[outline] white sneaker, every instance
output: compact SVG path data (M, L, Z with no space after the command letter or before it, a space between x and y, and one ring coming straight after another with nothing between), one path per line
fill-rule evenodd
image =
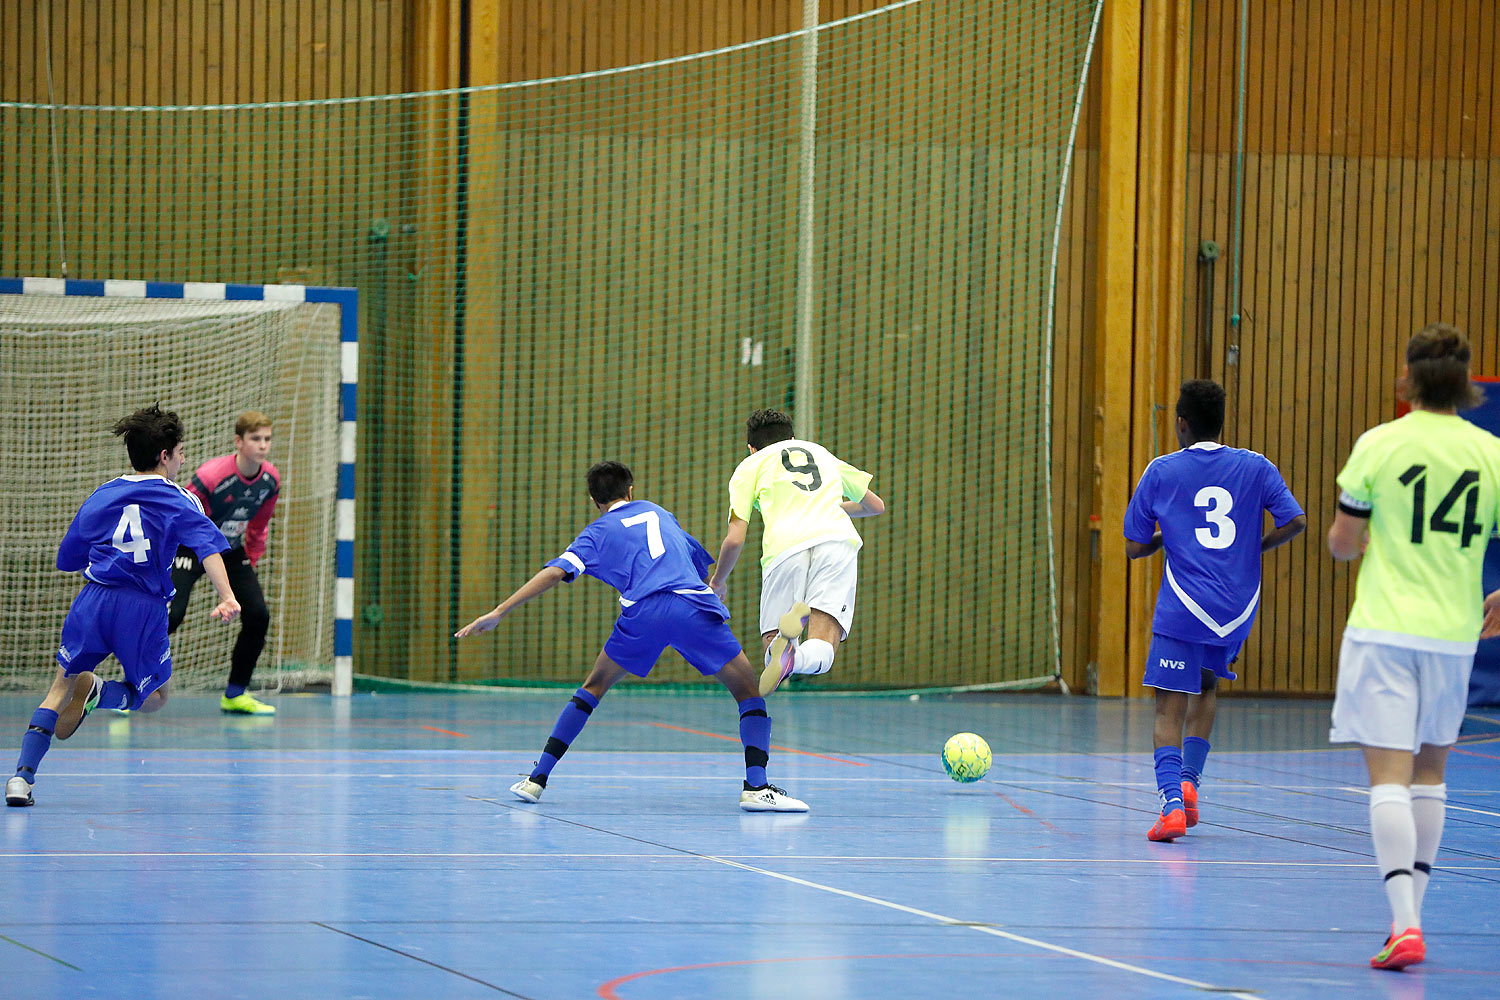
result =
M809 808L806 803L790 796L781 788L769 784L759 789L746 789L741 792L740 809L749 812L764 812L797 813L808 812Z
M17 775L8 780L5 787L5 797L7 806L19 807L30 806L34 804L32 793L32 784L22 777Z
M538 802L544 790L544 786L526 777L512 785L509 790L520 799L533 804Z
M782 683L793 671L798 638L807 625L811 609L806 603L798 602L778 620L778 632L767 649L764 668L760 679L759 688L761 696L765 697L777 690Z

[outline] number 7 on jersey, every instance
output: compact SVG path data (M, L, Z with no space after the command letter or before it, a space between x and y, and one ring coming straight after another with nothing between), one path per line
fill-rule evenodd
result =
M659 559L666 551L662 538L659 515L654 511L649 510L641 514L621 519L620 524L627 527L645 523L647 532L648 552L653 559Z

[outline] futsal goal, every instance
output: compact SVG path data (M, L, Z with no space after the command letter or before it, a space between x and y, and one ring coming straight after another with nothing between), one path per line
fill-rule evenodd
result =
M271 459L283 477L266 553L256 565L272 619L254 682L260 688L330 683L336 693L348 693L352 668L354 392L357 377L356 294L352 289L275 285L0 278L0 615L0 689L40 691L50 679L63 616L80 586L78 578L55 570L56 548L79 505L100 483L131 471L123 447L109 429L118 418L153 402L180 414L187 430L183 484L203 461L232 450L234 418L245 410L263 410L275 420ZM208 619L215 595L206 581L196 588L185 620L173 638L173 688L212 691L225 683L238 625L225 627Z

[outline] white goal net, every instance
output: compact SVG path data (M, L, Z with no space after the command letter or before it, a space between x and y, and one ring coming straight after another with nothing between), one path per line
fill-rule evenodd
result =
M232 452L234 418L244 410L262 410L275 421L271 459L283 479L265 554L256 567L272 618L268 638L252 683L257 688L299 685L331 678L334 660L335 516L339 457L340 318L337 305L304 303L0 294L0 631L0 690L41 690L54 674L61 623L82 580L55 570L56 548L78 507L99 484L131 470L123 445L110 431L117 419L152 402L177 412L187 427L182 484L207 459ZM214 690L225 684L238 626L209 621L214 588L202 577L193 592L186 620L172 638L174 690ZM111 658L101 669L107 678L117 666Z

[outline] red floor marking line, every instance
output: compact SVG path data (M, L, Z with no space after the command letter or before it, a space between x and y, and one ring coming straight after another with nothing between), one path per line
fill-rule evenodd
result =
M1035 815L1033 811L1015 802L999 791L993 792L1004 801L1020 812L1035 819L1049 830L1055 831L1056 827L1044 819Z
M860 767L868 767L866 763L772 744L770 748L780 752L803 755ZM736 737L729 737L704 731L657 722L651 722L651 726L737 743L741 741Z
M625 975L601 984L597 989L597 995L603 1000L626 1000L616 992L616 987L635 980L663 974L718 968L778 963L871 960L892 959L948 959L994 957L1021 957L1022 953L965 953L961 954L891 954L814 956L754 959L718 962L653 969Z
M469 738L467 734L456 732L449 730L421 724L420 728L426 730L452 736L459 738Z
M1451 748L1453 752L1493 760L1500 760L1500 756L1482 753L1476 751L1464 749L1457 746Z

